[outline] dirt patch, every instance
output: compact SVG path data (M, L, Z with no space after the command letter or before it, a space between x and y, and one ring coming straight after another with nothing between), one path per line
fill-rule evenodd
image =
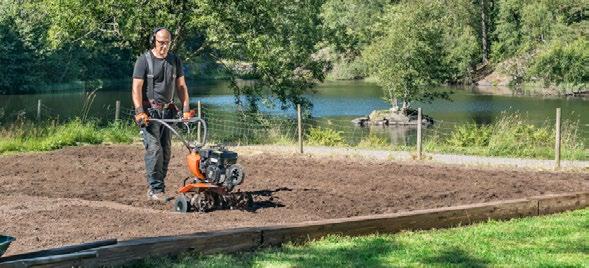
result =
M524 172L513 170L472 169L446 165L414 164L368 159L351 156L316 156L259 152L240 155L240 162L246 169L246 180L239 190L252 192L255 198L255 212L222 210L204 214L180 214L171 211L171 206L146 201L146 184L143 165L143 148L139 145L73 147L47 153L14 155L0 157L0 234L15 236L17 240L9 248L7 255L46 248L110 238L127 239L138 237L183 234L209 230L288 223L450 206L526 197L545 194L584 191L589 190L589 173ZM174 149L169 175L166 184L169 193L173 193L189 173L184 164L184 151L179 147Z

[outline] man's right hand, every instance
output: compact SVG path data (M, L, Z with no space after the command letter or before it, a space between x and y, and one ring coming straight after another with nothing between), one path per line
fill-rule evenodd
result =
M146 112L142 112L135 115L135 121L139 127L145 127L148 125L149 121L149 117Z

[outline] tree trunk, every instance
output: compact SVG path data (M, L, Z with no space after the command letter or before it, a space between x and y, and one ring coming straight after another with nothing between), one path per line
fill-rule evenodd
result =
M485 0L480 0L481 6L481 25L482 41L483 59L482 57L483 64L487 64L488 60L488 45L487 41L488 41L487 37L486 12L486 7Z

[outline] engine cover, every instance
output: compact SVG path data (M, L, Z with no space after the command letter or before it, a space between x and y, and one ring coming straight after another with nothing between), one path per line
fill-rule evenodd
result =
M200 161L200 167L201 171L204 175L206 180L219 186L224 187L227 191L231 191L236 186L242 183L244 176L243 168L237 163L238 154L235 152L227 150L224 147L219 146L200 150L199 149Z

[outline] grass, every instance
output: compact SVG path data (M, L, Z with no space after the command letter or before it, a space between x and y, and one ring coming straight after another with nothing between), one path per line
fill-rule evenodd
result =
M434 134L427 137L424 144L424 150L432 152L453 153L488 156L502 156L531 158L550 159L554 157L555 130L551 124L546 123L542 126L537 126L527 123L519 113L503 113L495 123L488 125L477 125L473 123L458 125L453 128L449 135L442 135L434 129ZM589 159L589 151L585 149L579 130L578 122L564 121L561 128L561 159L584 160Z
M424 152L445 153L486 156L514 157L540 159L553 159L555 134L553 125L549 123L539 126L530 124L518 113L504 113L495 123L488 125L478 125L474 123L456 124L450 131L443 132L441 128L427 129L424 141ZM38 126L31 123L18 122L0 130L0 153L30 151L46 151L82 143L97 144L106 142L115 143L128 143L137 137L137 128L131 123L119 123L102 126L91 120L76 119L60 125L53 122L45 122ZM244 117L231 112L216 112L207 117L209 143L220 143L228 145L254 145L258 144L297 145L297 135L296 122L288 118L266 116L262 114L248 114ZM337 147L350 147L404 151L415 151L415 146L391 145L389 138L356 128L334 129L338 126L307 124L304 135L304 145L313 145ZM585 146L578 122L566 121L562 124L561 160L589 160L589 150Z
M136 267L431 267L484 267L489 266L512 267L589 267L589 208L555 215L518 219L507 221L491 221L471 226L439 230L400 233L392 235L373 235L358 237L329 236L323 239L300 245L288 244L278 248L263 249L253 252L234 254L221 254L206 256L194 254L184 254L176 258L157 258L144 260L130 265Z
M138 129L134 124L121 122L111 123L105 126L100 126L94 121L84 121L76 119L62 124L58 124L54 121L46 122L40 124L36 124L29 122L17 122L0 130L0 154L15 152L40 151L46 151L58 149L68 146L84 144L117 143L131 143L136 136L137 138Z

